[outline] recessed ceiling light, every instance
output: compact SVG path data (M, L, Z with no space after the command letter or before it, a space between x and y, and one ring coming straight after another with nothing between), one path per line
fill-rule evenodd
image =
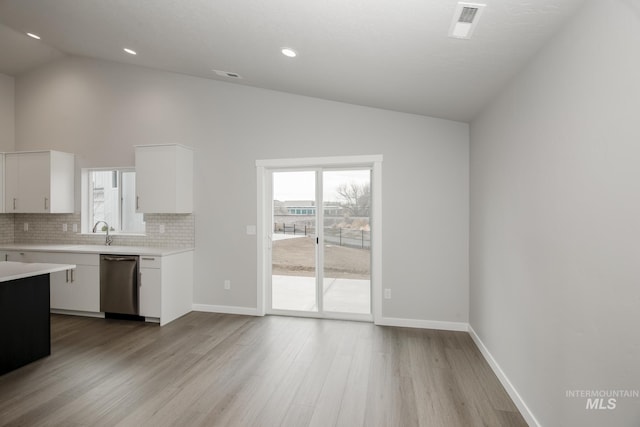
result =
M137 53L131 49L127 48L122 49L127 53L131 54L132 55L137 55Z
M292 58L296 57L297 56L297 52L291 48L285 47L281 49L281 53L286 56Z
M33 33L27 32L26 34L30 37L34 38L35 39L40 40L41 38L41 37Z

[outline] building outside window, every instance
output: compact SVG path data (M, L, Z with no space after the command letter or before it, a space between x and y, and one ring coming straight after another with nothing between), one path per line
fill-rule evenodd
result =
M131 169L114 169L102 170L88 170L87 177L88 181L86 198L87 196L86 210L83 214L88 216L87 227L89 232L98 221L104 221L109 224L110 232L121 233L145 233L143 214L134 212L136 208L135 179L135 171ZM97 231L106 231L103 224Z

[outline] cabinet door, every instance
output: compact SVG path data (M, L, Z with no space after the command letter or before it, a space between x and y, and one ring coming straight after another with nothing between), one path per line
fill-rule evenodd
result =
M58 309L89 312L100 312L99 301L100 301L99 278L99 266L92 266L78 265L76 269L62 272L53 273L50 275L51 301L51 309Z
M17 154L7 154L5 157L5 204L5 212L10 213L16 212L17 208L18 188L18 165L19 163Z
M49 162L50 166L48 181L48 190L50 199L47 204L48 209L47 212L54 213L74 213L74 197L75 157L73 154L54 151L49 152L50 158Z
M158 146L150 148L145 147L143 148L137 147L135 154L136 178L136 194L137 198L136 207L136 212L147 213L171 213L175 211L176 178L175 177L175 151L174 147L169 147Z
M50 208L50 154L46 152L39 153L22 153L19 155L18 174L18 207L17 212L40 213L48 212Z
M20 262L39 262L37 261L32 260L31 253L25 252L11 251L7 251L5 254L5 261Z
M141 274L139 290L140 315L148 317L160 318L161 314L161 269L157 268L143 268L140 269Z
M50 154L46 152L36 152L34 153L23 153L7 154L5 158L5 211L11 213L43 213L49 211L50 203Z
M100 300L99 283L99 254L79 254L55 252L9 252L9 258L14 257L16 261L69 264L75 264L76 268L72 270L53 273L50 274L50 305L52 309L56 309L77 311L98 313Z

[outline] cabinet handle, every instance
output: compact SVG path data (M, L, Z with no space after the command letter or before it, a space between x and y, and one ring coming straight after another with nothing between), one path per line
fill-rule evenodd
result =
M13 210L16 210L16 198L13 198Z
M48 208L48 199L46 196L44 199L44 210L46 211Z
M136 210L139 210L139 196L136 196Z
M154 261L155 259L156 258L148 257L142 257L141 260L150 261Z
M5 254L5 261L8 261L8 254Z
M69 281L69 271L67 268L66 273L66 283L70 282Z
M72 268L70 274L71 279L70 280L72 284L74 281L74 271Z

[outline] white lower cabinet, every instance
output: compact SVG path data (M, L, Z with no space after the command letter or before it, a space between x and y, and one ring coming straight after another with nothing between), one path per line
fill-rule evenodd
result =
M9 261L75 264L75 269L50 274L50 305L51 309L96 313L100 311L100 291L99 254L82 254L51 252L16 252L9 255Z
M77 265L76 269L66 272L52 273L50 281L50 292L51 309L58 309L75 311L94 312L100 312L99 266L95 266Z
M170 255L156 256L140 255L139 310L140 315L164 325L191 311L193 302L193 250ZM100 255L96 253L21 251L0 251L0 258L6 261L75 264L76 269L50 274L50 298L52 310L61 310L75 314L91 316L100 315Z
M27 252L10 251L6 251L5 253L4 251L4 260L6 261L23 262L36 262L34 261L28 261L27 258L31 253Z
M193 251L189 251L176 254L163 256L140 256L140 268L141 278L139 290L140 312L141 316L159 319L160 325L164 325L191 311L193 302Z
M161 257L143 257L140 258L140 273L139 296L139 307L141 316L157 318L161 318L161 288L162 284L161 265Z

